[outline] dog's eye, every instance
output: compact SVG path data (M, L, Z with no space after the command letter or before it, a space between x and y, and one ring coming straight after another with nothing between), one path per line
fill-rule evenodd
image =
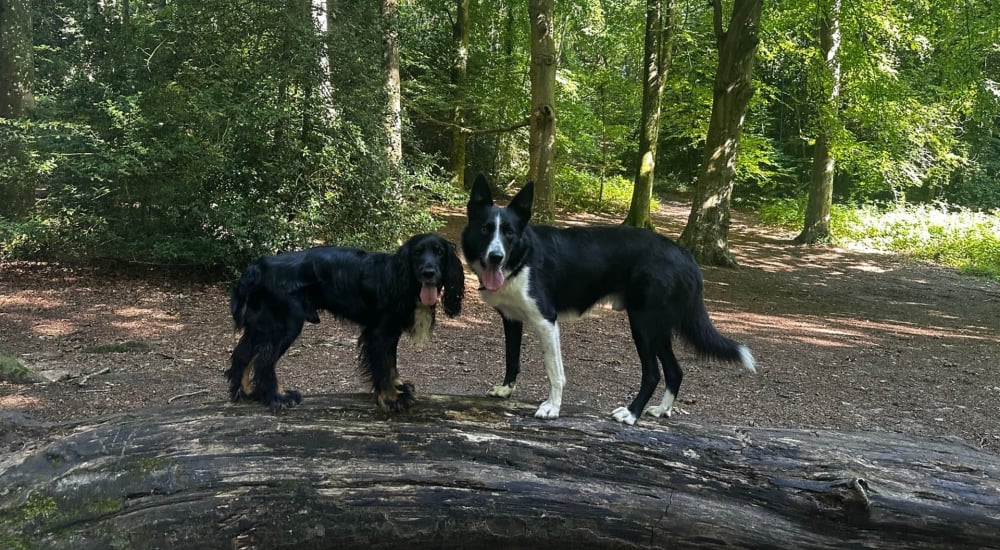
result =
M508 224L504 224L501 226L501 230L504 236L509 237L513 236L514 234L514 230L512 226Z
M493 230L492 224L486 224L482 226L481 231L484 234L488 234L492 232Z

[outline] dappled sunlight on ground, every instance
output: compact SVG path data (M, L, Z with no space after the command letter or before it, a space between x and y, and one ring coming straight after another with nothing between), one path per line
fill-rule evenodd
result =
M1000 452L1000 284L888 255L822 246L794 246L791 233L760 226L753 214L734 212L729 242L741 268L725 269L703 266L705 302L714 324L723 334L750 347L759 364L755 375L738 366L706 360L678 341L674 349L686 375L677 404L694 419L725 424L898 431L922 435L956 435L973 445ZM0 382L0 408L54 421L132 409L204 401L228 407L222 374L235 342L227 301L232 280L200 284L151 274L122 276L90 270L20 263L0 265L0 350L34 367L68 369L78 377L51 384L27 385ZM503 333L499 315L480 300L476 276L466 271L466 299L459 317L451 319L438 310L432 339L420 350L405 336L399 347L399 372L423 393L483 394L504 375ZM560 324L567 383L563 402L610 411L634 398L641 373L626 316L605 306L596 308L578 322ZM308 325L277 368L282 384L305 393L367 391L370 387L356 368L358 328L323 315L319 325ZM538 340L526 329L516 399L536 404L547 396L548 387ZM665 199L652 219L660 233L676 239L686 222L690 205ZM434 208L445 223L439 232L457 244L465 219L463 209ZM560 225L618 224L620 216L559 214ZM91 353L89 347L142 339L149 347L121 353ZM641 421L669 426L670 419L645 419Z
M36 406L40 404L41 400L40 398L16 394L11 395L0 395L0 408L8 408L12 409Z

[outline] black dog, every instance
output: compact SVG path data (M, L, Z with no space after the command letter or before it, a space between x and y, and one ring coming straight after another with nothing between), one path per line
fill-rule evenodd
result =
M414 400L413 384L400 380L396 363L398 343L403 332L410 331L418 342L427 339L434 322L435 307L440 299L446 314L453 316L459 314L464 293L463 268L452 244L437 235L423 234L412 237L393 254L377 253L343 247L319 247L261 258L250 264L232 291L231 310L236 330L244 332L232 353L231 366L225 374L229 381L230 397L234 402L242 398L259 401L275 410L293 406L302 400L299 392L282 388L277 381L274 366L299 335L305 322L319 323L319 310L325 310L337 317L361 325L359 362L361 370L370 379L378 406L384 411L399 411L410 407Z
M480 295L501 314L505 336L506 374L502 385L495 386L489 393L502 398L512 394L520 368L520 351L523 323L528 323L538 336L550 385L549 399L542 403L534 416L542 418L558 418L565 381L557 320L575 319L599 302L610 301L615 310L626 311L642 368L641 389L629 406L616 409L611 415L618 421L634 425L658 385L660 377L657 359L661 364L667 387L660 405L644 411L655 416L669 415L681 384L682 372L672 350L672 330L676 330L702 354L726 361L740 362L752 372L756 362L747 348L719 334L710 321L702 298L702 274L690 253L667 238L649 230L623 226L558 228L529 224L533 199L533 186L530 182L514 197L506 209L495 206L485 176L477 176L468 203L468 224L462 235L462 252L481 283Z

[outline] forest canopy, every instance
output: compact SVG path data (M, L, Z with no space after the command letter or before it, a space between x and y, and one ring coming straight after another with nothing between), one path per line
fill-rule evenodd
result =
M528 174L531 103L529 2L525 0L240 1L200 0L16 0L3 3L0 78L5 83L0 110L0 258L134 262L232 269L261 254L322 242L388 249L409 233L434 228L427 206L461 202L464 185L481 170L504 191L522 186ZM925 0L839 0L839 95L833 112L818 29L829 0L782 0L763 4L752 76L753 91L742 128L732 196L734 205L753 209L777 202L804 210L817 138L822 131L834 159L832 202L856 205L916 203L955 205L985 212L1000 208L1000 9L995 0L944 3ZM550 27L555 49L555 198L562 207L625 213L631 199L641 128L646 0L587 0L555 3ZM654 190L687 193L696 183L708 132L717 64L712 2L673 0L670 13L669 70L664 71ZM387 61L398 55L398 89L387 85ZM398 125L391 124L397 94Z

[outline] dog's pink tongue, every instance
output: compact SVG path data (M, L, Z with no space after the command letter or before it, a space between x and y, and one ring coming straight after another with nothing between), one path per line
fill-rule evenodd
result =
M481 279L486 290L491 291L497 291L503 284L505 279L501 269L497 267L487 268L483 273Z
M438 289L433 285L423 285L420 292L420 300L423 305L428 306L435 306L439 297Z

